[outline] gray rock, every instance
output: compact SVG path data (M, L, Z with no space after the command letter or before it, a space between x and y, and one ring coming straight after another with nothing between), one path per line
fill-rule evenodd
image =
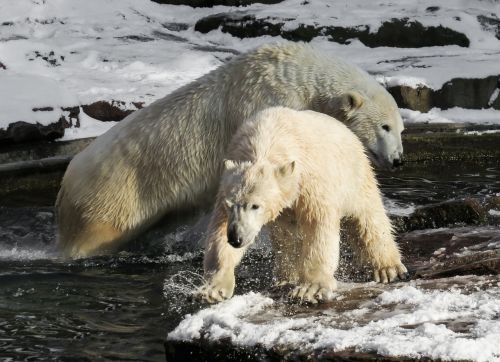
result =
M132 104L135 109L127 109L127 104L122 101L113 100L111 101L99 101L86 105L82 105L82 110L89 116L95 119L102 121L120 121L128 115L134 111L143 107L143 103L139 102L136 102Z
M490 16L480 15L479 14L477 18L483 29L484 30L491 31L495 33L496 38L500 40L500 20L497 15L492 13Z
M67 122L64 117L62 117L55 122L45 126L37 123L36 124L19 121L9 124L8 129L0 129L0 145L6 145L16 143L37 141L42 140L51 141L61 137L64 135L64 129L66 128Z
M282 2L284 0L153 0L154 2L162 4L181 5L185 5L193 7L212 7L217 5L232 6L247 6L255 3L270 4L274 4Z
M395 99L399 107L406 108L423 112L427 112L434 107L445 109L456 107L472 109L480 109L489 108L500 109L500 94L493 98L494 93L500 86L500 75L494 75L483 78L454 78L444 84L440 90L433 90L425 86L421 86L414 88L402 85L388 88L388 90Z
M329 40L343 44L349 43L351 39L356 38L369 47L378 47L382 46L407 48L450 45L469 46L469 39L463 34L442 26L436 26L425 27L420 22L407 19L394 19L382 23L376 32L370 32L370 26L343 27L333 26L315 26L307 24L300 24L296 29L289 29L284 26L286 21L294 19L264 18L258 18L253 14L243 11L238 12L222 13L211 15L201 19L195 24L195 30L204 33L214 30L220 27L221 31L240 38L249 38L267 35L272 36L280 36L291 41L310 41L315 37L322 35L327 36Z

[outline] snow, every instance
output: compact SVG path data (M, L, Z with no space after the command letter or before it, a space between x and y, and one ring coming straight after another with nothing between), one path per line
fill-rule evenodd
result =
M496 88L491 95L489 101L488 100L488 105L492 105L493 103L498 97L500 93L500 88Z
M152 33L171 34L161 25L171 17L172 7L165 7L146 0L114 0L103 2L96 0L83 1L59 0L40 1L20 0L13 2L1 2L0 7L0 24L12 22L14 25L0 25L0 61L8 68L0 71L0 128L6 128L7 124L18 120L42 123L50 118L48 113L32 112L32 108L52 106L55 112L61 113L60 107L84 105L100 100L140 101L148 104L207 72L221 64L218 51L208 52L196 50L188 41L164 41L159 36L147 42L136 41L127 37L132 35L149 37ZM49 64L51 59L56 65Z
M490 109L466 109L458 107L454 107L449 109L443 110L436 108L431 109L428 113L424 113L407 109L400 109L401 115L405 123L451 123L455 122L462 123L467 123L491 125L500 125L500 110Z
M67 93L62 85L50 78L36 75L23 75L5 74L0 73L0 129L7 128L9 123L29 120L33 122L37 122L43 125L48 125L61 117L63 113L61 107L72 106L77 102L75 98ZM33 111L34 108L51 107L51 111Z
M386 87L407 86L413 88L425 87L429 87L426 80L422 78L407 76L375 76L376 80L380 83Z
M87 115L82 111L80 111L80 127L74 126L65 130L65 133L63 137L58 140L63 141L67 141L76 139L85 138L96 137L104 133L117 123L112 121L104 122L99 121L92 118Z
M400 284L393 289L385 291L377 297L364 303L360 309L352 311L332 311L316 316L289 318L283 305L261 294L251 293L234 297L229 300L187 316L174 331L168 334L167 339L189 341L202 337L210 341L230 341L232 345L247 346L261 345L267 348L287 348L291 350L310 351L317 349L327 349L337 351L353 348L358 351L373 352L386 356L419 358L424 357L447 360L500 361L500 322L497 317L500 312L500 283L497 281L487 289L468 292L453 287L447 290L427 290L420 287L418 283ZM469 333L454 332L446 323L464 319L474 324ZM372 314L366 323L356 323L371 310ZM352 322L348 328L342 319Z
M46 124L64 114L60 107L84 105L100 100L150 103L222 64L236 53L246 51L261 44L279 40L270 36L248 39L239 39L215 30L205 35L194 31L196 21L211 14L242 10L234 7L192 8L185 6L162 5L146 0L42 0L19 0L0 2L0 61L8 69L0 69L0 130L12 122L19 121ZM315 0L303 5L303 0L287 0L275 5L254 4L243 9L261 18L288 19L285 27L292 29L300 24L312 24L318 26L348 26L369 25L375 32L382 22L397 17L408 17L427 26L442 25L466 34L471 43L469 48L454 46L418 48L368 48L356 39L345 45L332 42L323 37L315 38L311 43L319 50L348 59L373 74L385 85L427 86L436 89L454 77L471 78L499 74L498 58L500 53L500 41L494 35L494 29L482 26L477 19L478 15L492 16L500 12L500 2L475 0L466 2L440 2L438 12L427 11L427 7L436 5L435 1L427 0L416 2L409 0L388 3L382 0L368 2L361 0L343 1ZM482 110L475 113L448 110L421 115L412 113L411 121L437 121L441 119L478 122L499 122L498 111ZM95 135L105 131L109 125L101 125L94 121L95 131L70 131L65 139ZM173 31L169 24L181 22L187 25L187 30ZM53 111L33 112L36 107L52 107ZM90 126L91 120L87 119L83 122Z

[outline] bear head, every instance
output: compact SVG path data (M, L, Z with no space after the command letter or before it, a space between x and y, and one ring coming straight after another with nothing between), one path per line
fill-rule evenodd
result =
M229 160L225 160L222 180L223 200L228 221L227 236L229 244L236 248L244 247L250 245L255 239L263 226L277 217L281 211L291 203L290 196L294 194L293 190L298 188L298 179L296 175L294 161L284 163L283 165L277 166L265 161L257 162L237 162Z
M365 146L367 153L371 160L377 167L391 169L399 167L402 163L403 148L401 134L404 129L404 125L397 106L393 98L388 94L386 90L380 87L377 92L373 92L368 94L353 90L334 97L329 98L321 102L319 111L333 116L345 124L355 133Z

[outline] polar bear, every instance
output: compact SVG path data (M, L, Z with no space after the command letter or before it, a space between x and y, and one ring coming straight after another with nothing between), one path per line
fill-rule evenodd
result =
M396 103L386 90L364 71L337 58L320 54L309 46L301 43L283 43L263 46L239 57L144 108L133 113L95 140L71 161L64 176L56 204L59 246L68 257L83 257L110 249L120 241L128 240L161 218L180 211L203 208L213 203L222 170L222 160L229 141L243 120L268 107L284 106L299 110L309 109L331 115L343 122L361 139L374 163L383 167L398 166L401 162L402 149L401 136L403 125Z
M273 220L285 209L291 209L296 217L301 238L288 239L289 243L301 242L297 255L289 255L289 260L295 260L295 264L279 266L298 270L297 285L290 295L294 298L313 303L329 300L337 286L334 274L339 264L340 218L349 217L356 223L360 237L352 240L356 251L373 267L375 280L386 283L399 277L403 278L407 271L401 260L400 252L394 240L391 223L385 211L376 179L362 143L346 126L329 116L312 111L296 111L288 108L276 107L262 111L242 125L230 144L218 193L207 236L204 263L206 284L198 291L198 296L210 302L220 301L233 295L235 284L234 269L263 226ZM279 252L289 253L298 248L286 247Z

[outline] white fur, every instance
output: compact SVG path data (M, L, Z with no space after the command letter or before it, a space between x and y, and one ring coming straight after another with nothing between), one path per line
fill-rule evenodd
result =
M226 167L222 179L206 242L206 251L204 264L207 282L199 292L203 299L212 302L231 297L234 291L234 269L262 226L276 219L284 209L289 209L298 221L298 235L281 242L279 253L286 257L277 258L278 270L297 269L296 280L289 280L290 272L277 277L286 279L277 282L298 284L291 297L312 302L330 299L336 286L334 273L338 266L340 233L340 222L342 218L350 218L357 227L358 236L350 240L358 252L374 268L374 277L377 281L388 282L405 273L406 269L401 262L401 257L393 237L391 223L385 212L376 180L368 158L360 141L346 126L329 116L311 111L296 111L288 108L276 107L261 112L254 118L244 123L229 146ZM238 248L229 245L231 228L241 240ZM294 266L288 263L294 259Z
M129 116L93 142L72 160L63 179L56 206L59 231L59 244L66 254L74 257L92 254L116 241L128 239L166 214L185 209L202 207L212 202L222 170L222 159L230 139L243 120L268 107L280 105L300 110L311 109L333 115L348 125L374 154L374 161L382 165L391 165L401 148L400 133L403 127L395 102L385 89L363 71L338 59L317 54L309 45L293 43L262 46L240 57ZM380 132L380 127L387 122L391 127L391 138Z

